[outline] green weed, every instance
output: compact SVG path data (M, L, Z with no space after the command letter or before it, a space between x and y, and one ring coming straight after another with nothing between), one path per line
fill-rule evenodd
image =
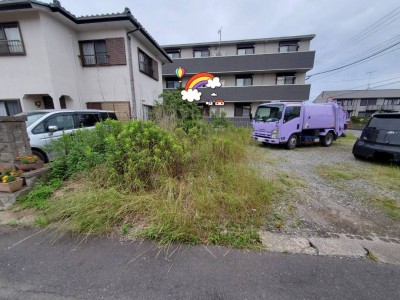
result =
M17 200L21 205L22 208L33 208L44 209L46 206L46 201L53 193L56 190L61 186L62 182L60 179L54 179L47 182L40 182L36 184L32 191L26 195L18 198Z

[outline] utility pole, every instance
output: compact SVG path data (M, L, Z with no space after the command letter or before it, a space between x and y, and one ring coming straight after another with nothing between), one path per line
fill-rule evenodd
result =
M371 74L377 71L371 71L366 73L370 74L369 75L368 83L367 88L368 91L370 88L370 82Z

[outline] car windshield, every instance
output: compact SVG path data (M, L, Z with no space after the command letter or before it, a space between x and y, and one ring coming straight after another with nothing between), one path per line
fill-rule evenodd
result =
M379 130L388 130L386 131L395 130L400 130L400 118L398 117L388 117L384 116L386 117L373 117L369 123L367 127L368 128L373 128Z
M269 106L262 106L258 107L255 116L255 121L272 122L277 121L281 118L284 105L271 105Z
M35 112L21 113L16 116L25 116L27 117L26 126L28 127L43 116L49 113L50 112L40 111L36 111L38 112Z

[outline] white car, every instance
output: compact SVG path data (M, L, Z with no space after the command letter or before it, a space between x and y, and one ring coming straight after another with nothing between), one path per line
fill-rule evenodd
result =
M64 133L68 134L82 128L89 129L94 128L95 124L108 118L117 120L115 112L100 110L64 110L39 110L20 113L16 116L26 116L27 118L26 125L31 147L32 153L37 156L46 163L52 160L51 153L46 152L46 146L52 141L61 137Z

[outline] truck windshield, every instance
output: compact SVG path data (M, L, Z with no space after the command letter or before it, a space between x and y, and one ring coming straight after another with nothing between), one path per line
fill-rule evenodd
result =
M281 118L284 105L271 105L267 106L259 106L257 109L255 116L255 121L270 122L275 122L279 120Z

